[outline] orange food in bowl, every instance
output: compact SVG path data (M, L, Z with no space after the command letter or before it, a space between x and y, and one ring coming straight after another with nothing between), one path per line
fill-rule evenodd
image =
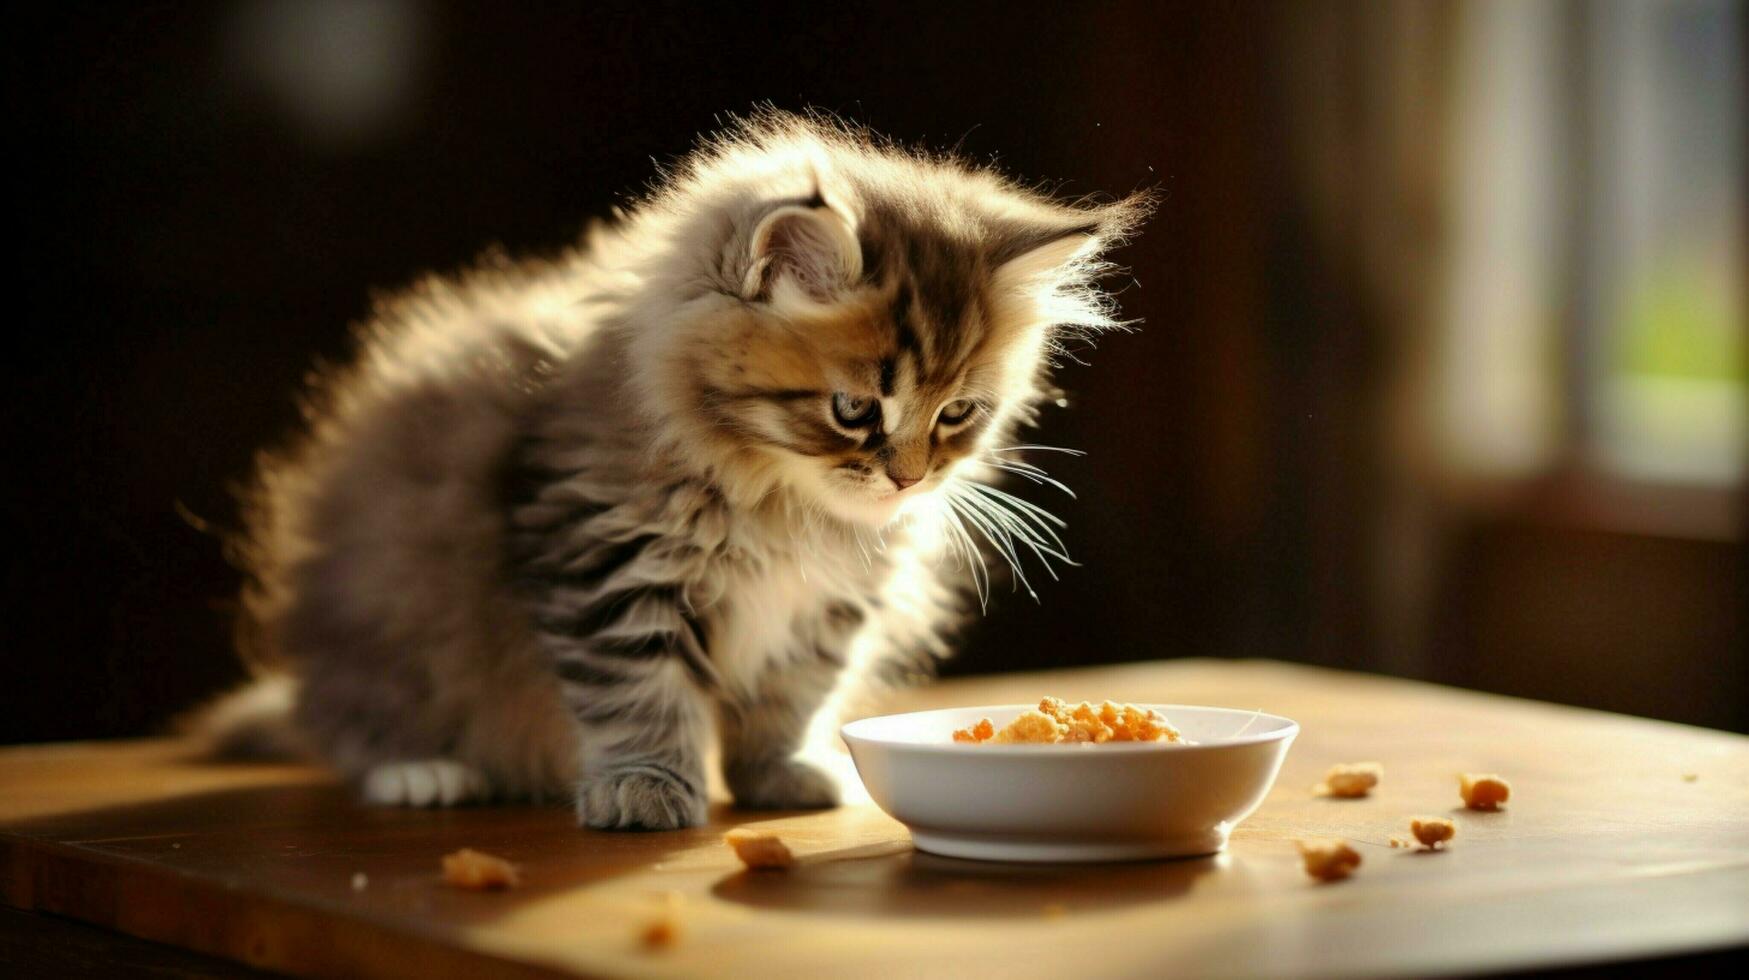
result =
M980 719L975 725L953 732L954 742L1009 744L1100 743L1113 742L1179 742L1183 737L1156 711L1131 704L1120 704L1107 700L1097 707L1086 701L1073 706L1055 697L1044 697L1036 709L1026 711L1004 728L997 731L989 719Z

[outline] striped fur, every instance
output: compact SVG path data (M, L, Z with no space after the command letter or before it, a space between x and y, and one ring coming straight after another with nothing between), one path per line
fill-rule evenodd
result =
M940 631L958 618L964 581L987 582L973 537L987 535L1010 562L1021 545L1054 554L1043 519L981 488L1010 438L1046 395L1045 366L1065 332L1114 326L1110 304L1092 283L1106 268L1097 258L1136 227L1148 201L1062 204L952 159L902 149L826 120L766 112L705 143L635 207L553 262L515 264L496 258L457 280L431 279L377 309L356 362L314 386L307 435L289 452L264 457L250 509L247 651L297 677L299 734L386 802L573 796L583 823L598 828L674 828L704 819L706 746L717 732L726 782L742 806L830 806L837 789L795 756L822 705L880 674L916 674L947 650Z

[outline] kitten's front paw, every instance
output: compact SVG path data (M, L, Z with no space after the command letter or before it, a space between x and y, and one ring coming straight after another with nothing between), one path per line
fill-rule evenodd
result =
M578 789L577 808L580 822L593 829L669 830L700 825L707 819L707 802L704 795L670 773L643 766L609 769L584 779Z
M738 807L750 809L821 809L837 806L840 800L839 789L835 780L825 772L811 764L795 760L781 760L760 765L733 767L724 774Z
M438 806L447 807L482 801L489 795L490 786L485 776L472 766L451 759L435 758L382 763L375 766L366 773L361 786L364 799L372 805L417 807Z

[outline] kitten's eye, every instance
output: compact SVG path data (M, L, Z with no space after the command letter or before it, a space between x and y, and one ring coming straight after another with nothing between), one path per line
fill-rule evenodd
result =
M842 392L834 393L832 401L833 413L838 423L847 428L858 428L870 425L879 417L879 402L872 398L859 396L854 397Z
M956 399L942 408L939 417L941 423L949 425L957 424L964 421L972 414L976 407L975 403L967 399Z

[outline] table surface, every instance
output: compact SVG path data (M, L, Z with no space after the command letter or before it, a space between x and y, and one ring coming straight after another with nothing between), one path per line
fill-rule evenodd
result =
M1298 719L1303 729L1268 800L1235 833L1228 853L1214 858L1101 866L1021 866L942 859L911 850L905 830L864 801L814 814L755 814L714 807L711 827L660 834L604 834L578 829L566 808L525 806L430 811L366 809L322 771L304 766L203 764L178 740L47 745L0 750L0 900L287 973L435 977L497 975L848 977L1006 975L1195 975L1346 976L1485 972L1682 954L1749 944L1749 737L1396 680L1267 662L1178 661L952 681L895 696L892 709L1029 701L1041 695L1252 707ZM524 885L504 893L462 893L440 883L438 856L465 845L505 856L522 865ZM723 829L751 824L783 835L803 861L789 872L746 873L719 840ZM1331 835L1352 840L1365 861L1353 879L1320 886L1302 874L1292 840ZM1386 776L1369 800L1330 800L1310 790L1331 763L1378 759ZM1499 771L1515 788L1508 808L1491 814L1458 810L1456 772ZM1459 835L1441 854L1388 848L1413 814L1451 815ZM670 915L680 928L673 946L647 950L638 939L647 924Z

